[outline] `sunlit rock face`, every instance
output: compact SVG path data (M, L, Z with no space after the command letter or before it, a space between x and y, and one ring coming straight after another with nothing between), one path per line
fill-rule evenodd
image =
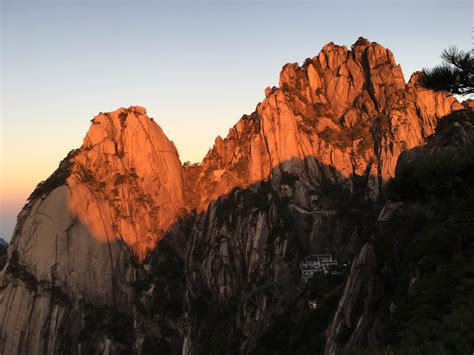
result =
M182 167L174 144L169 141L159 126L146 116L145 108L132 107L127 110L121 109L111 113L100 114L93 119L93 123L78 154L73 158L72 173L67 182L70 192L69 209L90 231L94 238L103 243L123 241L141 261L145 255L147 250L155 246L156 241L160 239L174 220L183 203L182 193L183 185Z
M255 182L278 177L282 171L297 174L305 186L317 188L323 174L335 180L353 175L371 175L372 193L375 197L381 181L393 176L397 158L403 150L422 144L425 138L433 133L438 119L452 110L462 108L461 104L445 93L425 90L416 83L419 74L415 73L406 85L401 68L397 63L391 51L376 43L360 38L351 48L330 43L324 46L319 54L312 58L308 58L302 66L295 63L285 65L280 74L279 87L265 90L266 97L250 116L244 116L230 131L225 139L218 137L213 148L204 159L197 185L201 195L200 207L205 209L209 202L226 193L236 186L247 186ZM321 165L332 166L339 172L338 176L330 176ZM304 205L309 201L299 201Z
M156 304L168 297L186 309L200 293L219 306L240 297L243 288L285 276L283 302L288 303L294 295L298 278L297 261L307 253L328 252L339 258L351 257L357 252L359 230L353 226L350 218L311 213L312 209L337 209L338 199L325 196L325 182L350 192L356 189L355 179L361 176L365 199L377 201L382 183L393 175L398 157L403 150L419 145L432 133L440 116L462 107L453 97L423 89L417 83L417 73L406 84L400 67L395 61L391 52L380 45L361 38L350 49L330 43L317 55L301 65L287 63L281 71L279 87L265 89L265 98L252 114L243 116L224 139L217 137L213 146L201 163L181 165L176 149L156 123L147 116L144 108L132 107L98 115L94 118L81 148L71 152L52 176L35 190L18 218L5 268L0 278L0 353L97 353L142 352L147 340L169 342L173 352L199 353L201 322L167 315ZM263 296L258 301L258 311L242 304L229 316L238 332L241 353L250 350L267 325L265 320L277 312L276 306ZM172 277L167 285L154 270L157 243L166 236L181 261L180 278ZM105 332L118 320L124 320L124 333ZM87 328L100 329L91 334Z

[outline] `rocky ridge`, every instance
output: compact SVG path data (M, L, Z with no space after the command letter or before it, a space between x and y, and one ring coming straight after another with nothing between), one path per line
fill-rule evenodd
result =
M307 59L301 67L295 63L285 65L280 74L279 87L266 88L266 97L251 115L244 115L224 139L217 137L214 146L204 158L196 185L201 193L197 204L203 210L211 201L227 193L236 186L245 187L257 182L269 179L279 180L284 172L299 175L302 186L296 188L316 188L323 175L332 175L331 180L345 180L352 175L369 176L371 192L376 197L381 181L393 176L398 156L404 150L423 144L425 138L433 133L438 119L453 110L463 108L459 102L442 92L435 93L424 89L417 84L419 74L415 73L406 84L400 67L395 61L391 51L376 43L360 38L350 49L331 43L325 45L317 56ZM338 174L327 174L323 166L334 168ZM309 203L307 199L299 198L298 205L307 207Z

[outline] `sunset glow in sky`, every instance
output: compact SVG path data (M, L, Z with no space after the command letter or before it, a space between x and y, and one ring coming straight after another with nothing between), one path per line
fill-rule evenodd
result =
M47 178L71 149L79 147L93 117L98 113L132 105L143 105L179 149L181 161L200 161L219 135L224 136L243 114L251 113L259 101L263 100L265 87L277 85L280 69L287 62L302 62L318 53L323 45L330 41L349 46L362 36L390 48L408 80L412 72L438 63L441 51L453 44L468 51L471 47L472 1L331 1L177 1L173 2L143 1L1 0L1 66L0 237L9 240L19 211L38 182Z

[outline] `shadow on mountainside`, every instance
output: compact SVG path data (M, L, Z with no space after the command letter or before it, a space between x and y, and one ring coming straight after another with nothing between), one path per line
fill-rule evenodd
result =
M465 111L448 116L440 125L438 135L429 139L428 154L421 148L404 154L395 179L391 181L381 200L391 199L380 219L376 220L382 205L366 199L367 177L352 176L353 192L344 187L344 181L321 181L319 193L327 199L320 201L320 208L337 210L335 217L323 217L320 229L314 226L318 217L308 221L305 214L291 208L293 195L283 196L274 189L271 181L262 181L244 190L238 189L212 203L204 213L184 217L150 255L148 262L154 270L149 275L162 275L157 279L143 281L136 294L143 295L153 287L155 311L172 319L185 318L192 331L186 335L198 353L247 352L253 349L258 353L323 352L327 344L325 330L334 322L339 322L334 338L338 351L350 354L391 349L407 352L411 349L441 351L454 354L467 350L474 342L463 328L451 327L453 318L467 325L473 312L466 312L465 305L472 303L473 289L468 280L472 271L467 267L473 252L472 227L472 208L474 167L472 142L465 139L465 131L472 128L473 112ZM339 274L315 278L302 289L299 284L298 262L308 254L330 252L342 262L357 255L364 242L375 250L371 268L344 270ZM346 307L340 296L348 292L346 282L348 277L362 285L354 294L347 296L353 304L342 321L332 318L340 305ZM258 224L258 215L263 214L271 218L266 238L240 226ZM169 351L180 349L179 331L168 326L168 334L175 334L175 341L148 338L151 344L158 344ZM261 285L281 279L251 302L241 297ZM307 309L307 301L317 298L321 305L314 312ZM180 300L175 298L183 288L189 292ZM284 179L290 186L298 180L288 176ZM432 325L430 332L422 331L424 322ZM421 312L423 305L437 306L441 309L429 308ZM185 243L186 236L192 236L190 245ZM453 147L439 152L436 147ZM440 340L429 343L430 336ZM454 343L450 337L461 339ZM433 326L441 319L440 327Z
M268 327L275 315L281 314L295 298L309 300L318 293L317 287L311 286L300 289L299 261L309 254L330 253L342 263L351 260L365 242L370 240L381 205L368 199L371 181L370 168L365 176L343 177L335 168L320 163L313 157L308 157L303 161L296 159L285 162L272 170L271 179L257 182L243 189L238 187L211 203L203 213L193 212L180 218L150 254L146 262L151 269L136 286L137 294L145 297L145 303L154 307L145 309L144 315L152 316L158 313L173 319L186 318L192 332L185 336L194 340L193 344L199 353L218 353L225 349L230 353L248 351L254 347L256 338ZM348 271L346 268L343 273L326 279L335 292L330 307L334 306L335 295L339 295ZM182 344L176 339L173 343L151 338L150 350L158 343L169 351L177 350L171 344ZM274 283L254 299L242 301L244 295L261 286ZM284 171L288 166L307 167L298 175ZM308 173L308 165L317 167L318 172L315 176ZM182 338L177 329L167 330ZM322 323L329 321L329 311ZM176 294L184 295L181 299Z
M12 285L19 283L31 293L50 294L49 312L53 312L55 305L66 312L58 321L62 339L51 340L45 335L43 347L53 346L59 352L81 344L82 349L98 350L105 338L117 343L116 349L132 349L134 341L141 336L147 349L163 348L173 352L182 346L186 325L192 329L191 338L197 339L196 346L203 351L217 351L224 341L229 349L250 348L254 341L253 337L267 327L267 323L275 312L280 312L298 292L299 278L298 262L307 255L317 253L331 253L340 260L352 258L370 233L370 224L361 222L366 218L375 218L380 207L365 200L370 175L345 178L332 167L320 163L310 156L303 161L296 159L282 164L288 166L317 169L317 173L302 170L299 175L285 171L282 165L272 170L270 179L252 184L245 188L236 187L230 193L215 200L202 212L183 212L142 264L137 260L128 246L118 238L109 243L100 242L88 233L88 249L108 248L113 251L120 250L123 256L107 258L99 262L110 265L102 270L111 270L100 287L106 290L105 299L95 298L93 292L81 293L80 288L70 282L73 278L57 276L56 270L69 270L58 262L52 261L51 274L40 280L29 260L24 260L21 248L17 249L17 236L21 234L25 219L44 199L66 183L70 168L69 160L74 154L73 150L52 176L37 187L19 216L6 269L3 273ZM278 280L284 277L286 281L278 287L285 288L270 296L278 303L266 305L268 292L263 293L255 306L249 303L239 303L242 293L271 280ZM73 234L66 234L70 244L78 243ZM216 321L220 326L220 333L213 331ZM24 327L39 326L28 322ZM90 259L91 266L100 261ZM54 338L60 335L46 333ZM332 211L329 215L321 211ZM227 339L222 333L228 332Z
M285 353L296 349L302 352L325 350L327 329L338 307L349 277L356 277L358 271L341 268L338 274L316 278L302 288L298 262L308 254L331 253L342 264L353 259L364 245L370 244L375 250L374 265L364 277L350 312L333 335L340 347L352 342L353 347L382 347L392 344L408 347L428 335L421 331L423 322L434 320L431 307L420 315L418 309L424 303L441 307L442 321L449 323L449 309L454 309L457 318L465 298L456 298L458 287L464 287L461 294L472 295L472 286L464 282L469 275L462 271L472 251L472 241L467 234L472 224L472 218L466 220L458 211L467 211L472 197L472 151L463 151L466 142L461 142L459 156L456 151L414 159L411 152L401 156L406 168L397 170L397 177L389 184L388 197L399 202L398 211L382 223L376 220L387 196L382 193L378 202L368 198L373 182L371 175L344 177L333 168L308 157L303 161L296 159L273 168L270 178L230 192L214 201L202 212L182 212L142 263L138 262L129 247L119 239L107 245L91 238L90 243L120 250L127 256L119 263L111 258L100 261L113 264L110 279L113 298L109 302L74 293L75 286L63 281L56 283L55 278L39 280L16 247L15 235L21 232L23 217L30 212L35 202L64 184L69 167L66 159L51 178L37 188L19 217L3 278L3 283L20 284L31 293L49 299L49 323L32 325L46 330L37 345L33 339L24 340L23 348L37 346L60 353L81 347L82 351L98 353L107 342L111 353L130 352L155 353L176 353L191 349L195 353L245 353L254 350L263 353ZM452 118L440 126L444 136L457 137L460 123ZM315 311L308 310L307 301L317 298L321 306ZM242 296L270 282L271 286L246 299ZM428 291L428 295L418 292L411 282L413 278ZM400 310L396 316L390 314L390 302L395 302ZM304 167L299 174L285 171L287 166ZM51 316L62 309L62 316L56 316L56 326L51 328ZM365 327L359 336L354 332L360 319ZM443 276L452 273L455 277L439 279L439 267ZM442 234L449 236L447 244L437 237ZM318 173L310 172L309 166L316 166ZM410 330L416 338L404 336ZM451 227L462 237L456 239ZM448 290L438 292L440 284ZM436 328L438 336L445 328ZM460 329L456 336L466 335Z

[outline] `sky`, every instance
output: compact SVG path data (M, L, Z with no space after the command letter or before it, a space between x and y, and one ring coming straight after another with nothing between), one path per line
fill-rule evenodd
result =
M408 80L412 72L439 63L442 50L452 45L468 50L472 47L472 1L283 1L189 1L35 0L1 0L1 52L0 189L0 236L9 241L19 211L38 182L46 179L71 149L80 147L90 124L90 119L98 113L135 105L143 106L176 145L182 161L200 162L218 135L224 136L243 114L251 113L263 98L265 87L277 85L280 69L287 62L303 63L304 59L316 55L324 44L331 41L350 47L360 35L390 48Z

